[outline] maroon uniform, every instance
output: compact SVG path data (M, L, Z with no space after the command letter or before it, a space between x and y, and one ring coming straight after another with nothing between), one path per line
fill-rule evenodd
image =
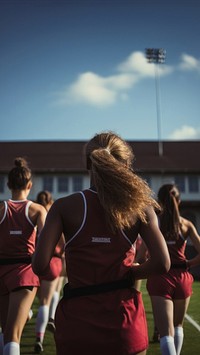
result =
M121 354L125 355L132 354L146 349L148 344L147 329L145 314L142 300L140 292L130 288L126 288L108 292L68 299L64 298L59 303L56 314L56 337L57 355L64 355L67 353L75 355L85 354L92 355L108 354L111 355ZM95 285L124 279L134 260L135 253L134 240L130 240L123 231L118 231L115 235L111 230L106 222L104 211L99 202L97 193L89 189L81 192L85 209L82 224L79 229L75 234L66 244L65 250L66 254L66 262L69 285L74 288L84 287L90 285Z
M40 280L52 281L58 277L59 277L62 271L63 265L62 259L61 258L57 256L53 256L51 259L48 270L45 274L45 275L40 277Z
M39 278L33 273L31 265L31 257L35 249L36 235L36 229L28 216L28 211L29 207L32 202L27 200L19 201L7 200L9 201L4 201L5 207L4 215L0 223L0 285L1 294L4 294L13 290L21 286L39 286Z
M40 280L52 281L61 275L61 274L63 267L63 258L64 246L64 242L61 237L61 239L56 246L54 255L53 256L50 261L49 267L47 272L46 272L44 276L40 277Z
M147 289L151 297L152 296L160 296L171 299L184 299L192 295L192 289L193 277L186 269L186 261L185 250L187 241L180 235L178 240L174 241L167 241L167 244L171 260L171 267L168 273L160 275L153 275L148 278L147 283Z

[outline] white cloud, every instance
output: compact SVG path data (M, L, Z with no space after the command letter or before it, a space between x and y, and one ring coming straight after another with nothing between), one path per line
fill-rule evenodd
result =
M199 128L195 128L191 126L190 126L185 125L180 128L175 130L170 134L169 139L176 140L191 140L200 139L200 126Z
M196 70L200 72L200 60L197 59L192 56L191 56L187 54L182 54L181 58L181 62L179 66L180 69L183 70Z
M117 97L123 100L128 98L126 92L123 90L129 89L137 82L137 78L132 75L122 74L106 77L102 77L94 73L90 72L86 72L78 76L76 81L62 91L55 94L57 98L55 102L59 105L65 105L77 103L84 103L89 104L95 106L104 107L112 104L116 101Z
M111 88L106 84L106 80L102 77L91 72L87 72L79 75L76 81L70 86L66 92L67 99L73 102L83 102L88 103L92 105L102 106L106 106L111 104L115 101L116 97L116 91Z
M137 75L130 74L124 73L121 74L121 73L114 76L110 76L104 79L105 81L105 85L106 85L118 91L125 89L129 89L135 85L138 82L139 78Z
M147 75L148 76L154 75L154 71L153 66L148 63L143 53L141 52L133 52L127 59L118 65L117 69L119 70L117 71L128 73L135 73L140 75L143 76Z
M77 103L86 103L95 106L105 106L112 105L118 98L124 101L124 98L128 98L126 91L132 88L137 82L139 80L137 76L130 74L122 73L113 76L103 77L91 72L86 72L78 76L76 81L62 91L56 94L57 98L56 102L61 105Z
M165 76L170 74L174 71L174 67L164 64L159 65L152 63L148 63L143 52L137 51L132 53L116 67L116 74L105 77L99 75L93 72L89 72L81 73L73 83L60 92L56 94L57 98L56 103L60 105L65 105L77 103L84 103L95 106L104 107L114 104L117 100L123 101L128 99L128 93L138 82L147 78L155 78L155 66L159 73L159 76ZM182 54L180 63L177 68L184 71L195 70L200 73L200 60L197 59L187 54Z
M125 61L118 65L118 70L121 72L131 73L135 73L141 77L154 77L155 75L155 65L158 65L153 63L148 63L144 53L140 52L133 52ZM169 66L165 65L160 65L159 64L158 69L160 75L165 75L170 74L173 70L173 68Z

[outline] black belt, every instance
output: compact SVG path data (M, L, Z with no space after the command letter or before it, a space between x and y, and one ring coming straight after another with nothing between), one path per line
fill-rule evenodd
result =
M76 288L70 288L70 287L69 283L65 284L65 285L63 289L63 297L64 299L68 299L82 296L95 295L100 293L104 293L120 289L132 288L133 286L133 280L130 278L126 278L128 279L125 279L104 283L92 285Z
M4 265L17 264L19 263L24 264L31 264L32 260L31 255L30 257L18 258L10 258L0 259L0 265Z

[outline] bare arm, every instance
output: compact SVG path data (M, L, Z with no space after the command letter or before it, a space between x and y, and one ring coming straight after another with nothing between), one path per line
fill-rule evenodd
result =
M187 229L187 233L189 236L196 251L197 251L197 255L193 258L187 261L188 268L189 267L193 267L199 265L200 265L200 237L195 227L192 222L188 221L189 220L184 220L185 225L186 223Z
M39 209L37 216L36 224L37 226L38 231L38 235L40 234L44 226L47 214L45 208L40 208L42 209ZM43 207L42 205L41 207Z
M42 206L36 203L32 203L29 208L29 217L34 225L38 226L36 227L39 235L44 226L47 213L46 209Z
M145 262L147 260L148 256L148 252L145 242L144 244L144 240L142 240L141 246L140 244L138 251L137 249L136 255L135 262L140 264L141 263Z
M149 259L140 265L133 265L132 270L133 274L133 278L138 279L144 279L153 274L158 274L163 273L168 271L170 267L170 259L167 246L164 238L159 228L156 214L152 208L149 208L147 212L148 224L142 224L141 231L140 229L140 234L148 250L149 255Z
M52 206L48 213L44 227L41 232L32 261L32 267L34 272L38 275L44 275L48 267L50 261L54 253L57 244L61 237L63 229L62 223L62 219L59 210L58 203L55 202Z

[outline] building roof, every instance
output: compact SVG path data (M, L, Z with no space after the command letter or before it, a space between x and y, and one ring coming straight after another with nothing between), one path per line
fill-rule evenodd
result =
M26 158L33 173L58 172L82 172L86 170L83 152L86 141L29 141L13 142L0 142L0 173L6 173L12 168L15 157L21 156ZM159 157L158 148L158 141L128 141L132 147L135 155L134 170L137 171L147 173L169 173L173 172L180 173L200 173L200 161L199 157L200 147L200 141L166 141L162 142L163 148L163 155Z

